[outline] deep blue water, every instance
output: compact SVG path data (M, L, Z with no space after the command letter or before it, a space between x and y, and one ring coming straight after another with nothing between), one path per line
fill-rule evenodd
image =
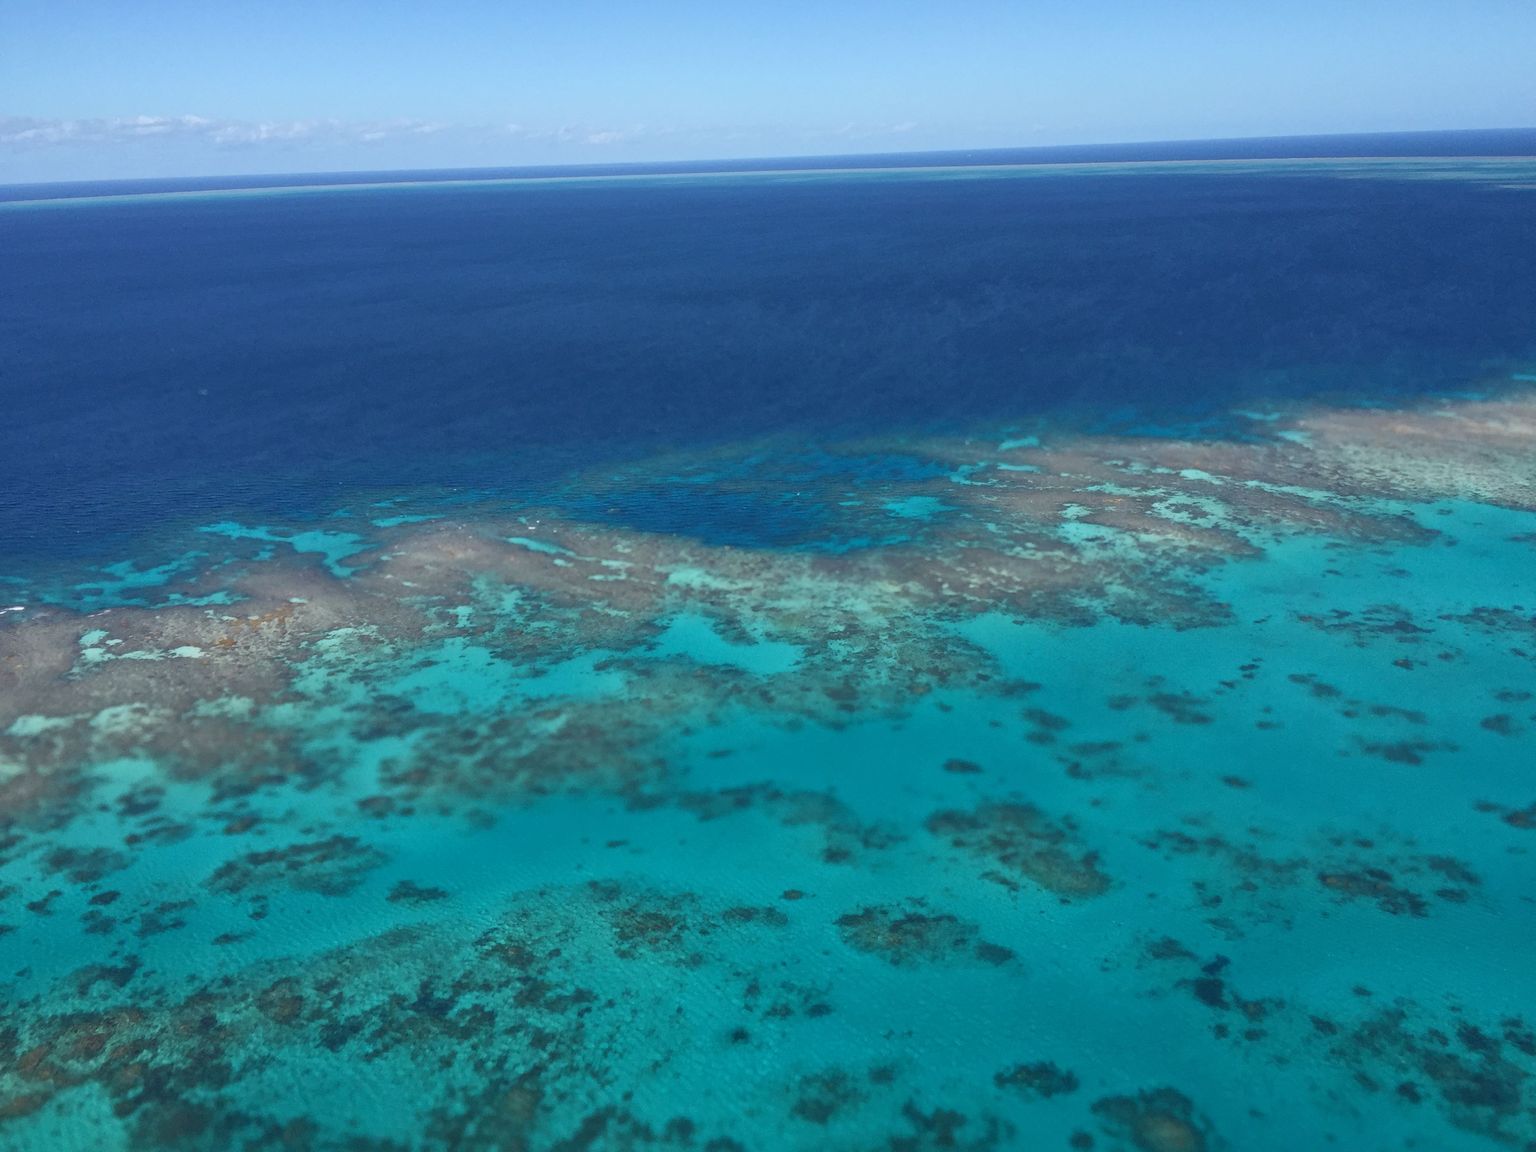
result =
M154 525L168 503L195 517L227 507L313 513L340 490L416 482L486 489L548 483L573 467L776 431L821 436L1057 412L1088 420L1171 409L1180 420L1254 396L1432 392L1476 375L1486 364L1536 352L1531 319L1536 293L1536 227L1528 194L1465 182L1200 174L976 180L810 179L796 184L729 175L694 183L444 186L143 202L0 212L0 404L0 539L7 549L47 552Z

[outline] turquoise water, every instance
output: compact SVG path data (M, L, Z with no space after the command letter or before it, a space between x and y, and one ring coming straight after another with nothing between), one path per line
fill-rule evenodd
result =
M1150 438L905 442L948 476L815 495L917 533L899 543L831 555L720 546L501 510L339 519L326 531L213 524L182 560L81 582L82 615L23 603L7 632L5 924L7 1135L17 1147L397 1147L1108 1147L1112 1148L1499 1147L1531 1140L1531 764L1536 762L1536 511L1486 487L1528 481L1527 445L1489 465L1487 443L1453 438L1395 460L1390 484L1372 459L1405 417L1386 411L1288 417L1294 436L1243 446ZM1452 402L1419 426L1475 417L1477 402ZM194 608L213 573L232 606ZM1317 474L1307 495L1276 500L1303 467ZM1511 398L1495 414L1529 421L1531 401Z
M535 491L404 483L325 487L300 507L164 509L152 533L7 565L0 638L0 1147L23 1149L1091 1149L1165 1151L1536 1148L1536 783L1536 372L1513 356L1416 394L1278 395L1109 430L1047 413L906 422L859 437L735 436L588 463Z

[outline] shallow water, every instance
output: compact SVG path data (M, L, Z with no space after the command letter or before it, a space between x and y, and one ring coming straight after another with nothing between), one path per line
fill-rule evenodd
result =
M207 256L295 260L320 221L282 198L0 209L35 253L78 244L35 296L16 359L81 399L155 380L148 396L73 410L58 395L20 397L39 420L0 615L0 1145L20 1148L1520 1148L1536 1140L1536 348L1531 273L1505 255L1533 226L1528 195L1467 164L725 182L767 254L772 237L802 244L747 275L719 250L666 261L701 234L690 182L592 189L336 190L299 199L353 221L315 268L249 286L249 301L318 300L313 331L274 332L200 421L190 365L232 365L245 353L236 309L153 321L82 303L82 319L49 296L104 244L126 258L174 221L192 234L156 304L206 291L230 269ZM553 374L526 407L502 331L344 305L357 236L381 228L455 246L369 256L391 291L426 266L457 301L508 277L564 279L562 315L591 310L560 360L561 334L499 310ZM877 221L848 242L932 229L939 254L961 207L982 227L965 262L923 265L910 247L861 262L796 229L812 208ZM526 210L547 224L582 196L593 249L520 249L515 269L471 254ZM1071 318L1119 336L1074 354L1065 336L1032 345L1023 307L1077 285ZM1201 312L1288 232L1312 237L1232 306L1233 331ZM1115 236L1064 272L1022 208ZM1473 258L1412 248L1424 220L1456 221ZM838 302L832 281L850 266L885 309L868 330L849 328L871 297ZM312 355L369 362L368 388L326 388ZM632 391L581 375L621 351L646 365ZM69 346L60 334L91 325L131 351ZM1110 284L1110 269L1162 258L1160 275ZM756 390L708 384L727 354ZM1337 257L1323 237L1341 228L1370 251ZM624 228L650 210L657 234L624 246ZM103 479L142 456L143 469L109 489Z

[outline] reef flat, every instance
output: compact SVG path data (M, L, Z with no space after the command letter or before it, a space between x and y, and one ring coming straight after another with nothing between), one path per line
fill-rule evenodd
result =
M0 638L0 1146L28 1149L1099 1149L1111 1151L1536 1148L1536 893L1536 391L1519 365L1455 394L1336 406L1291 400L1222 414L1222 434L1082 431L1048 420L811 443L769 438L658 454L570 477L531 500L420 489L347 497L323 516L167 528L150 554L13 575Z

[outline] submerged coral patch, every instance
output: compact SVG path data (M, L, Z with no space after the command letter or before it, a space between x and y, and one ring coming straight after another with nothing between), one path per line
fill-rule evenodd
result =
M989 865L982 877L1015 888L1025 880L1065 899L1098 897L1109 890L1110 878L1099 868L1097 853L1080 849L1074 829L1068 824L1053 821L1032 805L1014 802L985 805L973 811L944 810L931 815L924 824L928 831L957 849Z
M926 910L921 901L909 906L872 906L840 916L835 923L845 944L856 950L875 955L897 967L979 961L992 965L1006 964L1014 959L1013 950L981 938L977 926L946 912Z
M1141 1092L1134 1096L1109 1096L1096 1101L1092 1109L1110 1133L1128 1142L1129 1146L1143 1152L1210 1152L1220 1146L1205 1120L1199 1116L1191 1100L1176 1089L1164 1087Z

